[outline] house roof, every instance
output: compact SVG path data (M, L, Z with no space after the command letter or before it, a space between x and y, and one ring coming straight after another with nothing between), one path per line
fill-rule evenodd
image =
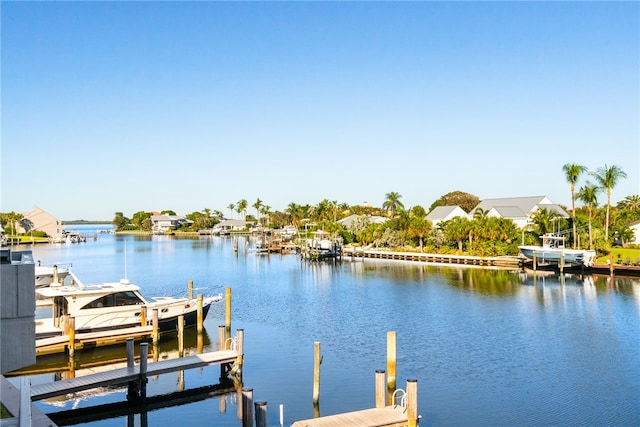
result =
M528 217L527 213L523 212L522 209L516 206L497 206L493 208L493 209L500 214L501 217L506 218L512 218L510 219L521 218L525 219Z
M236 219L226 219L216 224L216 227L243 227L247 224L246 220Z
M445 219L451 214L458 209L462 211L467 216L463 209L456 205L457 206L438 206L433 209L426 217L427 219L432 221Z
M337 221L337 222L341 224L345 227L349 227L357 218L362 217L367 217L370 223L374 224L386 222L389 219L381 216L363 215L352 214L342 219Z
M567 212L558 205L553 203L545 196L532 196L528 197L505 198L487 199L483 200L471 211L473 212L479 208L488 211L494 208L502 207L519 208L527 216L538 208L545 208L549 210L554 211L565 217L569 216Z

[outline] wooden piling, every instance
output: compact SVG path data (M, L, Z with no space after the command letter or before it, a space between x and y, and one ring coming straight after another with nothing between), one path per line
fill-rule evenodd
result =
M613 275L614 273L614 267L613 256L613 252L610 252L609 257L609 265L610 275Z
M68 339L69 337L68 345L69 359L73 359L75 355L75 318L73 317L69 317L68 320Z
M226 330L225 325L219 325L218 328L218 337L219 349L220 351L227 350L226 341Z
M193 299L193 280L189 280L188 283L188 298L189 300Z
M533 259L533 263L532 268L533 266L533 271L536 271L537 269L537 255L536 251L533 251L532 253Z
M141 320L141 326L146 326L147 324L147 307L143 305L141 308L140 318Z
M384 408L387 403L386 395L385 376L385 370L376 370L375 375L375 408Z
M230 287L227 287L226 290L225 294L226 309L225 324L227 331L227 336L231 336L231 308L232 292Z
M396 387L396 331L388 331L387 336L387 385L390 395L395 391Z
M127 369L132 369L134 366L134 339L132 338L127 338L126 343L127 365Z
M159 327L158 314L158 310L159 309L155 308L152 311L152 340L155 347L159 344Z
M418 400L417 379L409 379L406 384L407 392L407 409L408 427L416 427L418 422Z
M203 311L203 295L198 293L197 298L197 334L201 334L203 330L203 318L204 320Z
M52 283L58 283L58 269L57 265L54 265L53 268L53 274Z
M178 343L178 353L179 357L183 357L184 353L184 315L179 315L177 321Z
M242 390L242 427L253 427L253 416L252 412L253 400L253 389L246 389L246 388Z
M255 402L255 423L256 427L267 427L267 402Z
M147 369L148 355L148 343L144 342L140 344L140 366L139 364L140 371L140 395L141 403L144 405L146 398Z
M320 342L314 342L314 361L313 384L313 403L315 404L319 403L320 387L320 367L321 361Z
M236 374L241 380L242 376L243 358L244 336L244 329L237 329L236 334L236 349L237 353L236 370Z
M564 266L564 254L562 253L560 253L559 264L559 271L561 275L563 274Z

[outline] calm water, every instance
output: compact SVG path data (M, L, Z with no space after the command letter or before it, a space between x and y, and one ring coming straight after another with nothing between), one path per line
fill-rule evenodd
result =
M34 257L44 263L73 263L73 269L85 283L118 280L126 275L146 296L184 294L190 279L202 293L216 293L233 288L232 329L245 329L244 387L253 389L255 401L267 401L269 425L279 425L279 406L284 404L284 425L312 416L313 342L322 343L320 415L374 407L374 370L386 368L386 331L397 331L398 387L405 388L406 379L418 379L420 426L640 426L640 280L596 276L576 277L539 276L535 278L517 272L442 267L370 260L329 264L309 264L292 255L258 255L242 251L235 256L230 238L204 237L198 239L103 235L84 244L34 246ZM226 396L226 411L221 413L220 397L149 412L147 425L205 425L238 426L234 394ZM49 412L124 400L124 389L89 398L39 402L38 406ZM184 372L184 384L187 389L218 383L219 366ZM149 381L149 395L174 392L183 382L176 374L167 374ZM224 323L224 305L213 308L205 321L206 345L216 346L217 326ZM144 425L140 418L117 417L85 425L110 426ZM54 374L32 376L33 384L53 380Z

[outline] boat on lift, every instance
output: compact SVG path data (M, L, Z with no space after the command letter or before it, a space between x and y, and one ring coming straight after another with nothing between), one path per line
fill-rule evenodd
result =
M551 233L548 233L541 236L542 244L538 246L530 245L518 246L523 257L531 261L535 258L538 265L558 264L561 262L566 266L579 266L592 267L596 257L596 252L592 250L576 249L567 249L565 246L565 237Z

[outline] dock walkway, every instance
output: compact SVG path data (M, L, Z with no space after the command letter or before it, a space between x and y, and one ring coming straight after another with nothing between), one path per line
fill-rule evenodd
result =
M112 345L124 342L129 338L133 338L138 340L152 337L153 330L153 326L139 326L135 327L125 328L100 332L81 333L75 334L74 346L76 350L80 350L86 347L95 347ZM65 335L61 335L52 337L36 339L36 356L59 353L63 353L69 345L69 336Z
M310 419L297 421L293 423L291 427L338 427L347 426L372 427L396 427L408 425L408 418L406 409L402 406L388 406L381 408L374 408Z
M31 386L31 400L35 401L88 389L105 386L125 383L139 379L141 374L139 364L132 367L126 367L76 378ZM234 363L237 359L239 353L235 350L223 350L174 359L148 363L146 375L149 376L201 367L213 364Z

